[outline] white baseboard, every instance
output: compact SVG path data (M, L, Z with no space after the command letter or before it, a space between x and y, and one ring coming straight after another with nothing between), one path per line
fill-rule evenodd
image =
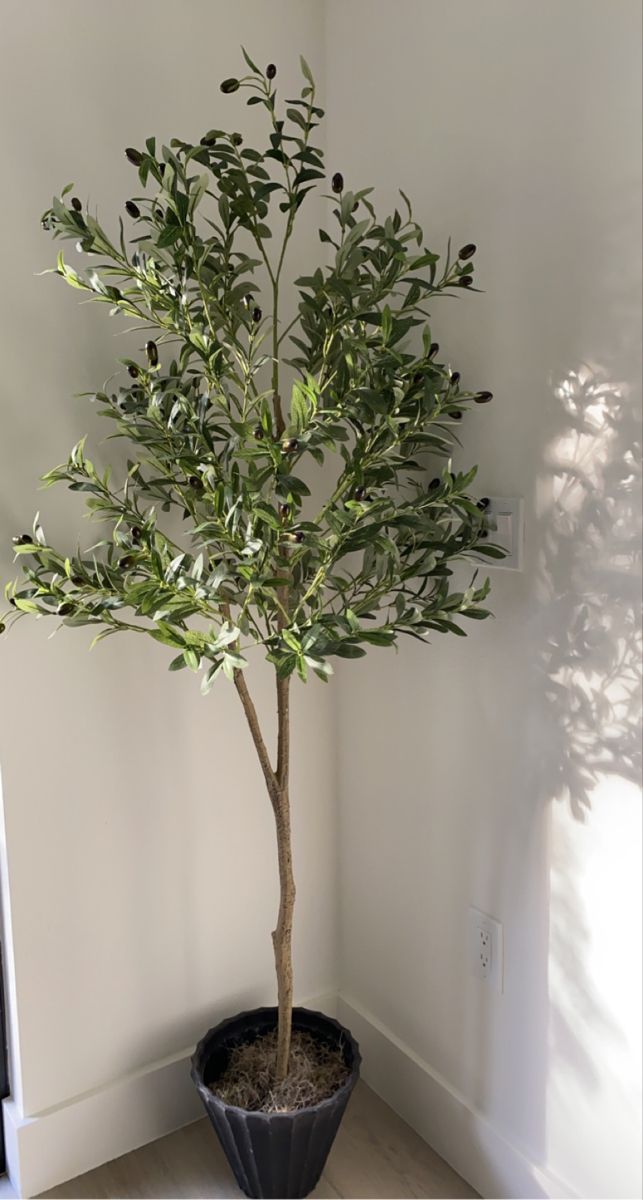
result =
M3 1102L7 1166L15 1196L31 1197L154 1140L203 1116L203 1109L189 1074L190 1049L152 1064L128 1077L26 1118L12 1099ZM454 1089L408 1047L353 999L328 995L305 1000L306 1005L335 1016L354 1033L362 1051L362 1078L483 1196L501 1200L543 1198L578 1200L577 1193L549 1172L532 1163L524 1152L509 1143Z
M7 1168L11 1184L17 1197L32 1197L158 1138L204 1116L203 1107L190 1077L189 1061L193 1047L149 1066L113 1083L72 1099L59 1106L25 1118L11 1098L3 1102ZM335 1016L336 995L327 995L306 1000L304 1005Z
M466 1100L405 1044L355 1001L339 995L336 1018L349 1028L360 1045L362 1056L362 1078L387 1103L464 1178L484 1197L492 1197L498 1200L529 1200L546 1197L558 1200L578 1200L577 1193L565 1183L529 1160L523 1152L505 1140Z

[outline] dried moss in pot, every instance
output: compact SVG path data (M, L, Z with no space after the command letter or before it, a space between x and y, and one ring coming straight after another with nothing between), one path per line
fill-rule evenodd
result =
M349 1072L340 1046L324 1043L303 1030L293 1030L288 1077L277 1084L274 1077L277 1048L277 1031L273 1030L250 1041L238 1044L231 1050L226 1068L218 1078L210 1084L210 1090L225 1103L250 1111L263 1112L291 1112L313 1106L331 1097L347 1080Z

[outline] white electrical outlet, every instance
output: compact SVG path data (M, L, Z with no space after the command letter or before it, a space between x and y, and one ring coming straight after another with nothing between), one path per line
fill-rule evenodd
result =
M469 908L469 954L472 974L501 993L503 989L503 928L501 923L474 908Z
M478 942L479 973L481 978L488 979L491 972L492 962L492 943L491 934L479 925L477 942Z

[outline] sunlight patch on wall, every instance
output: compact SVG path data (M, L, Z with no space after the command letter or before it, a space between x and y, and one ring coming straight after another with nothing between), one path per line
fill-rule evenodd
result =
M549 445L538 491L539 514L543 525L538 579L540 596L548 612L542 659L550 717L557 747L555 792L551 797L551 891L549 977L550 1019L547 1092L548 1159L564 1177L587 1181L585 1194L630 1196L640 1173L640 1072L641 1050L641 863L640 732L641 694L639 443L635 412L626 386L610 381L599 367L583 364L552 389L560 407L557 433ZM581 1147L565 1132L578 1123L594 1133Z

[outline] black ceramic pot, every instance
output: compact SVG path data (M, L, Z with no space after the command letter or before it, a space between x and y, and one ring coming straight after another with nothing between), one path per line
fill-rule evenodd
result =
M310 1033L319 1041L341 1046L350 1073L347 1080L333 1096L314 1106L287 1113L253 1112L227 1104L213 1094L209 1087L225 1069L230 1049L238 1043L251 1041L277 1027L277 1008L264 1007L239 1014L211 1029L199 1043L192 1058L191 1074L238 1184L247 1196L288 1199L308 1196L317 1184L350 1096L358 1078L361 1058L357 1044L349 1032L334 1020L320 1013L301 1008L293 1009L293 1028Z

